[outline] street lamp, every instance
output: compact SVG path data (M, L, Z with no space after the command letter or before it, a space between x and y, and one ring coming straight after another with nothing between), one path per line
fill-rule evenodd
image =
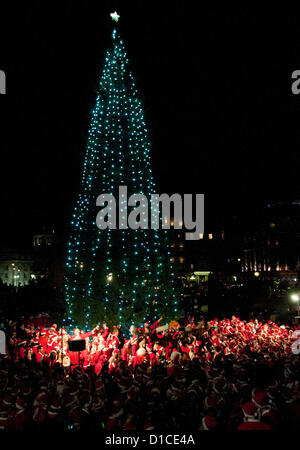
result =
M291 294L291 300L295 302L298 302L298 316L296 317L300 317L300 295L298 293L295 293Z

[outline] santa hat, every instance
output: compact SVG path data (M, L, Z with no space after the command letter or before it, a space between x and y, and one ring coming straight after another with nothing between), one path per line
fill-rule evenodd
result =
M128 399L134 399L138 392L138 388L134 386L131 386L128 391L127 394Z
M100 397L96 396L92 404L92 410L97 413L98 412L103 408L104 404L103 400Z
M252 418L256 417L257 411L257 406L252 402L248 402L243 405L242 406L242 410L246 418Z
M144 326L149 327L150 323L151 322L147 321L144 323Z
M4 407L0 407L0 418L5 419L9 418L8 417L8 412Z
M208 415L204 417L203 416L202 423L203 427L206 431L207 430L215 429L218 423L217 420L213 417Z
M265 406L268 401L268 397L265 390L261 389L253 389L252 394L252 399L256 406L260 408L264 406Z
M126 424L125 422L124 429L126 431L132 431L136 430L136 426L130 421L129 420Z
M106 422L105 427L107 430L111 430L116 428L118 425L118 423L116 419L114 418L109 417Z
M22 395L27 396L31 394L32 392L32 390L30 386L29 385L25 385L23 388L22 393Z
M217 393L221 393L226 388L227 384L224 378L220 377L218 377L214 379L213 386L213 390Z
M113 354L119 354L120 353L119 349L114 349L113 352Z
M114 405L111 409L109 418L117 420L118 419L123 415L124 411L124 409L120 406L122 405Z
M265 410L264 410L261 415L263 416L261 417L271 417L271 409L269 408Z
M217 403L215 399L209 396L207 396L204 401L204 409L215 408Z
M81 416L82 418L82 413L79 407L75 407L71 413L70 415L70 419L73 424L80 424Z
M11 394L6 394L3 399L3 404L7 406L11 406L13 402L13 398Z
M147 421L144 425L144 430L148 431L152 430L156 429L155 428L151 422L149 421Z
M23 409L25 405L25 399L21 397L18 397L16 403L16 408L19 409Z
M160 392L161 393L159 388L155 387L154 386L151 390L151 395L154 396L152 395L156 395L160 396Z

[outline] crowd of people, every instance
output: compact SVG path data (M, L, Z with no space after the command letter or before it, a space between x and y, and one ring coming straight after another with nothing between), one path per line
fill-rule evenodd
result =
M162 327L162 318L152 324L147 321L141 329L132 325L128 337L124 336L120 326L109 328L105 323L88 332L76 328L71 333L55 324L45 324L41 317L24 322L20 327L10 321L7 334L7 353L0 356L0 429L11 430L134 430L138 431L193 430L278 430L296 429L300 422L300 355L291 350L294 344L293 329L287 326L280 326L270 321L265 323L256 320L244 321L234 316L230 319L206 321L202 319L196 322L191 316L180 326L175 320ZM85 349L79 353L69 349L70 341L85 340Z

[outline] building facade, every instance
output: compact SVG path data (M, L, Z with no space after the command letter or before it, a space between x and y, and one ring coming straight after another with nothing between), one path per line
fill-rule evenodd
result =
M276 202L267 204L263 215L264 219L256 226L253 232L244 237L243 242L242 271L245 277L250 275L273 278L278 278L282 280L294 282L299 278L300 262L300 201L292 201L290 202Z

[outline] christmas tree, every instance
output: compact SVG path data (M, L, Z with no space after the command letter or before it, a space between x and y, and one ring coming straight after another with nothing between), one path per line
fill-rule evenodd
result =
M137 92L135 79L130 69L125 46L115 23L112 33L112 46L107 50L102 74L89 128L80 190L70 225L71 230L67 248L67 258L65 266L65 297L68 309L67 323L71 325L88 326L100 321L108 321L116 323L138 323L148 319L154 320L162 314L165 319L177 317L178 311L178 300L173 284L174 274L172 268L166 230L138 228L101 229L97 228L95 219L99 209L96 205L96 198L103 193L113 194L120 206L120 223L124 220L127 207L123 198L119 198L119 186L127 186L128 197L132 194L142 193L149 198L152 193L157 193L151 169L149 132L146 127L142 104ZM119 18L116 12L110 15L116 23ZM148 221L140 217L141 224Z

